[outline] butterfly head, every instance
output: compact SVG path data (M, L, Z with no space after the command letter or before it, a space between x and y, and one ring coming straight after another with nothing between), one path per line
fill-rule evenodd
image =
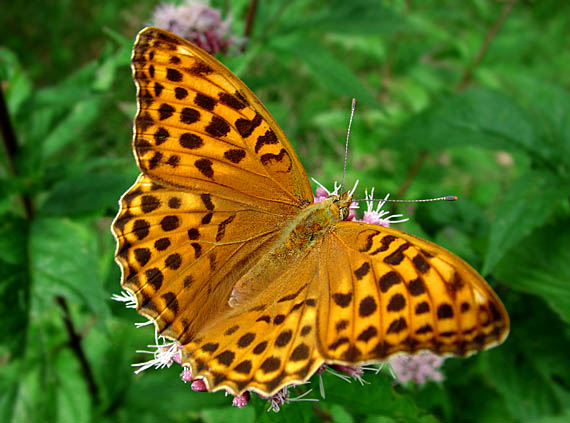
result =
M343 221L348 220L350 213L350 207L352 203L352 196L349 191L341 193L340 195L332 195L328 198L331 200L331 208L333 215L338 216L339 220Z

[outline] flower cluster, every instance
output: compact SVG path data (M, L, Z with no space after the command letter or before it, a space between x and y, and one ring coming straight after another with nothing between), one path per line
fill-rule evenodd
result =
M418 384L423 384L428 380L441 381L443 377L440 368L444 359L428 352L424 352L414 356L402 355L392 358L387 362L396 381L403 383L408 381L412 381ZM183 346L175 342L170 342L155 332L155 344L149 346L152 350L136 351L153 355L153 359L143 363L134 364L137 368L136 374L151 367L158 369L171 366L175 362L181 365L181 357L180 353ZM368 206L361 220L355 218L354 210L358 208L358 204L354 201L350 207L349 220L359 221L376 224L388 227L392 224L407 221L399 214L391 215L386 211L381 210L387 199L388 195L382 200L373 199L374 189L369 194L366 190L365 201ZM385 363L381 363L376 367L352 366L334 364L321 366L316 373L319 379L321 397L325 398L325 393L322 373L327 372L349 382L353 379L363 384L367 383L363 378L364 371L373 371L377 373L382 369ZM269 401L268 411L272 410L278 412L283 404L295 401L317 401L317 399L305 397L313 390L308 390L298 397L291 398L289 390L295 385L290 385L283 388L274 395L269 397L262 397ZM198 392L203 392L208 390L203 379L193 377L188 367L183 367L180 377L185 383L189 383L192 390ZM314 203L319 203L331 195L338 195L342 187L335 182L334 189L330 191L317 181L313 179L318 186L315 193ZM114 295L112 299L124 302L129 309L135 307L136 301L134 297L127 292L120 295ZM239 395L233 397L232 404L237 407L244 407L250 399L251 393L247 391ZM358 180L349 194L352 196L358 184ZM148 324L145 322L137 325L138 327ZM379 204L374 207L375 200Z
M440 369L445 359L430 352L426 351L414 356L404 355L393 357L389 362L392 369L395 375L396 380L402 383L412 381L421 386L430 380L438 382L443 381L443 375Z
M191 0L187 0L182 4L178 6L167 3L163 3L157 6L153 14L153 24L157 27L165 29L182 37L210 53L214 55L221 51L223 53L227 53L231 46L241 43L238 37L229 34L231 18L229 17L222 21L220 10L210 7L208 1Z

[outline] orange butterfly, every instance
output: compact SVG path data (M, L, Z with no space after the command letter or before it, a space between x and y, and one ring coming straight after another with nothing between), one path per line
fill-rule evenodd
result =
M116 258L122 270L122 286L136 297L138 312L154 321L157 332L184 345L182 360L195 378L203 377L210 391L225 389L236 395L250 389L267 396L292 383L305 382L323 363L354 365L384 360L398 352L416 353L423 350L464 356L503 342L509 331L509 318L500 300L479 274L459 258L439 246L394 229L346 220L352 199L346 192L314 205L310 184L295 151L271 115L245 84L214 58L178 36L157 28L146 28L138 34L131 61L138 92L138 106L134 131L134 152L142 174L120 200L120 211L112 226L118 243Z

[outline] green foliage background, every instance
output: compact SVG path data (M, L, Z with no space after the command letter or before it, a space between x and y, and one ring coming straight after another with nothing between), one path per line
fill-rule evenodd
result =
M397 197L420 198L457 193L461 201L399 208L413 219L399 228L435 241L463 257L484 274L506 304L513 326L506 344L467 359L448 359L444 365L445 381L422 386L396 385L388 374L368 375L366 387L325 376L328 397L318 403L287 404L279 414L266 413L267 403L259 398L240 411L222 394L194 393L178 379L179 367L133 375L130 364L146 358L134 352L153 342L152 329L132 326L141 317L108 299L119 290L120 271L113 261L114 243L109 228L119 197L138 175L131 151L131 130L136 98L129 67L130 53L135 33L148 22L156 2L123 0L30 2L15 0L3 3L0 15L0 79L18 147L0 152L0 422L216 422L221 421L438 422L525 422L558 423L570 421L570 94L569 3L555 0L385 1L376 0L259 2L245 53L221 59L257 93L292 140L309 175L329 185L341 177L345 134L351 97L358 99L349 157L348 179ZM212 2L233 17L232 31L243 34L250 1Z

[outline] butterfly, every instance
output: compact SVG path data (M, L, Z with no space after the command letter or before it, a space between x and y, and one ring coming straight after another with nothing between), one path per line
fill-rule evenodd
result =
M315 204L306 172L286 136L257 97L230 70L201 49L179 37L159 28L145 28L137 36L131 61L139 104L134 123L133 149L141 175L120 200L120 210L111 227L117 241L116 259L122 270L121 286L136 297L138 313L152 320L158 333L183 345L182 362L196 378L203 378L210 392L223 389L235 394L250 390L269 397L286 385L304 382L324 364L358 365L387 359L397 353L429 350L441 355L465 356L503 342L509 332L509 318L499 298L474 268L442 247L392 228L347 220L352 199L347 191Z

